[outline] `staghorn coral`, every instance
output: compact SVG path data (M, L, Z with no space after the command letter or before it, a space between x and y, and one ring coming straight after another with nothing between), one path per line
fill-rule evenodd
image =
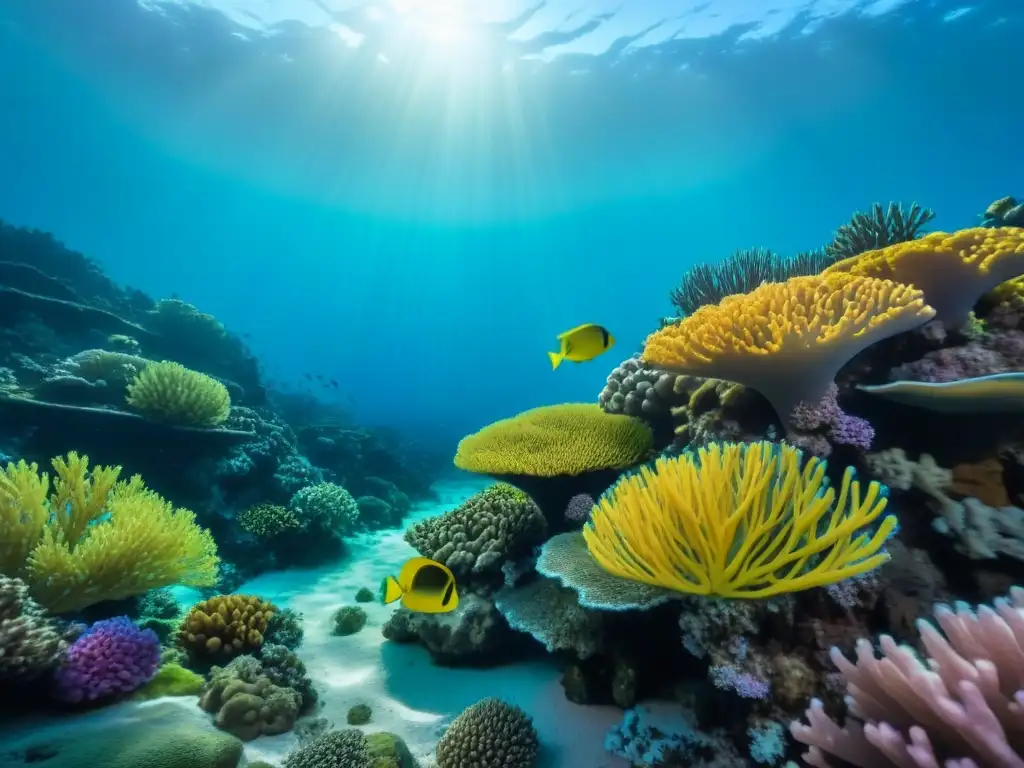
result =
M765 248L739 249L727 258L717 263L698 263L685 274L678 287L671 291L670 300L683 316L690 315L702 306L717 303L727 296L746 293L755 289L763 283L783 282L793 277L817 274L833 262L836 257L822 250L803 252L791 258L782 256Z
M521 491L505 483L497 483L471 497L456 508L440 516L429 518L411 526L405 531L405 540L423 556L445 564L458 577L474 574L494 573L500 570L502 563L529 551L542 538L546 525L544 516L531 498Z
M876 342L922 325L933 317L934 311L924 303L921 291L889 281L840 273L823 276L793 278L785 283L763 285L746 295L728 297L716 306L705 306L678 324L653 333L646 341L643 358L648 364L676 372L728 380L756 389L769 401L780 418L785 418L800 401L817 402L824 396L840 368L857 353Z
M145 486L138 474L127 481L118 481L121 467L88 467L88 458L72 452L65 458L55 458L52 463L56 474L51 495L49 476L23 461L0 470L0 571L21 577L29 584L33 597L54 613L78 610L101 601L121 599L175 583L204 587L215 583L218 564L215 544L209 532L197 527L192 511L175 507Z
M653 439L649 428L640 421L630 417L605 413L597 404L561 404L536 408L491 424L460 441L454 461L456 467L471 472L504 475L522 475L546 477L581 474L590 471L626 467L641 461L651 448Z
M287 757L284 763L284 768L368 768L371 759L367 737L358 729L352 728L339 731L330 731L301 746Z
M977 227L950 233L936 232L919 239L865 252L836 263L826 271L826 275L842 274L890 280L913 286L923 292L924 301L935 310L934 318L951 328L960 327L966 322L973 307L982 296L1004 282L1024 273L1024 229L1011 227L993 228Z
M20 579L0 575L0 681L23 681L32 680L48 673L58 666L64 656L66 644L56 624L46 616L45 611L30 597L28 585Z
M272 603L247 595L219 595L198 603L190 609L183 621L178 633L178 644L192 655L199 657L231 656L253 650L258 651L263 643L269 620L278 611Z
M315 527L340 537L353 533L359 523L359 509L355 498L343 487L334 483L324 482L302 488L293 495L290 505L301 524L305 527Z
M160 644L155 632L138 628L125 616L96 622L72 644L56 676L58 698L73 703L102 699L133 692L152 678L160 665Z
M212 667L209 680L202 691L199 704L202 709L215 715L215 725L245 742L263 735L277 735L290 731L294 725L302 703L300 694L292 689L276 685L265 675L259 662L248 656L240 656L224 667Z
M921 208L915 201L906 211L900 203L890 202L885 210L878 202L873 205L870 213L858 212L854 213L850 222L841 226L836 232L831 243L825 247L825 253L834 261L851 257L869 250L876 249L912 240L918 237L921 228L936 217L931 209Z
M530 717L520 708L496 698L486 698L470 706L454 719L436 746L437 768L534 768L539 750L537 734Z
M922 660L910 647L898 645L890 635L880 637L881 658L877 658L871 641L862 639L857 644L855 662L850 662L834 647L830 656L847 684L850 717L844 729L826 715L822 702L814 699L806 713L807 723L793 722L790 727L793 738L811 748L802 756L807 763L818 768L830 768L829 755L860 768L949 766L1007 768L1024 764L1024 736L1020 724L1024 658L1024 591L1015 588L1008 599L997 600L993 607L983 606L975 610L960 602L954 610L939 604L934 612L938 627L923 619L916 624L927 656Z
M149 364L128 384L126 400L128 404L149 418L177 425L197 427L211 427L219 425L226 421L230 412L231 402L227 388L216 379L170 361Z
M303 526L297 516L290 510L280 505L272 504L260 504L244 511L238 517L238 522L241 529L254 535L265 538L270 538L291 531L301 530Z
M582 534L592 558L612 575L684 593L740 598L757 598L822 586L871 570L889 559L882 548L896 526L896 517L887 515L872 532L871 527L887 506L880 485L871 482L863 498L851 467L844 475L838 501L834 489L827 488L824 463L812 457L801 470L802 453L791 446L762 443L714 445L674 459L658 459L653 472L644 466L637 474L625 478L600 500Z
M570 650L580 659L587 659L599 651L601 643L602 618L599 612L583 608L579 603L579 597L575 591L562 585L557 579L541 578L523 586L505 587L496 592L494 599L495 605L513 629L529 634L545 646L548 652Z

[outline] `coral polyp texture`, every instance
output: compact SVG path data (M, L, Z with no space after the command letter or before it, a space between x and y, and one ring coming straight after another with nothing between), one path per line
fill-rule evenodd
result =
M48 618L44 610L30 597L28 585L19 579L0 575L0 681L29 681L51 672L62 660L67 646L55 622Z
M453 720L438 743L436 749L436 768L534 768L539 752L538 737L531 718L520 708L496 698L488 698L471 705Z
M648 337L643 354L645 363L665 370L732 381L753 388L766 397L781 418L785 418L799 401L820 402L841 367L858 352L885 338L919 327L934 317L934 310L925 303L924 294L916 288L887 280L841 273L794 278L784 283L764 284L748 294L727 297L717 305L704 307L675 325L667 326Z
M541 477L572 475L603 469L624 468L643 460L652 447L653 437L649 428L640 421L632 417L607 413L597 404L561 404L536 408L491 424L460 441L454 462L458 468L473 472L500 475L523 475Z
M57 696L62 700L73 703L104 699L133 692L152 678L160 665L160 643L154 631L141 629L124 616L96 622L72 644L56 676Z
M351 728L326 733L304 744L288 756L284 763L284 768L362 768L371 764L371 756L367 738L359 729Z
M290 506L301 527L314 526L323 531L340 537L353 532L359 524L359 508L356 499L343 487L334 483L326 482L304 487L295 493L290 502Z
M862 768L954 766L965 768L1007 768L1024 765L1024 731L1021 727L1022 673L1024 666L1024 591L1014 588L1009 599L998 599L993 607L981 606L976 611L961 602L954 609L940 605L934 610L938 628L925 619L916 623L925 652L924 660L910 647L898 645L892 637L881 636L879 659L870 640L859 640L854 663L833 647L831 656L847 686L848 719L842 728L826 714L822 702L814 699L806 713L807 723L792 723L792 737L811 748L802 756L807 764L820 768L849 764Z
M201 427L214 427L226 421L230 413L231 401L227 388L214 378L187 368L175 362L164 361L149 364L135 376L127 388L127 403L148 418L180 426Z
M546 521L541 511L527 494L505 483L497 483L471 497L454 509L440 516L429 518L415 524L405 531L405 540L422 555L445 564L457 576L499 571L505 561L529 552L532 546L539 543L546 527Z
M219 560L211 533L197 526L192 511L176 507L146 487L138 474L127 481L118 480L121 467L96 466L90 469L87 457L73 453L52 460L55 476L51 494L49 474L39 472L37 464L9 464L0 471L0 571L22 577L29 585L33 598L54 613L74 611L105 600L114 600L141 594L150 589L180 583L192 586L211 586L216 580Z
M261 504L243 511L238 517L239 526L244 531L263 538L270 538L287 532L301 530L303 526L296 515L289 509L280 505L272 504Z
M801 470L802 453L791 446L765 443L715 445L672 459L658 459L653 471L645 467L620 481L598 504L582 533L589 553L602 568L619 577L684 593L739 598L758 598L830 584L871 570L889 559L882 547L897 525L895 516L887 516L871 531L887 505L880 486L871 482L863 496L851 468L845 472L838 499L834 489L827 487L824 462L812 457Z
M925 302L936 310L935 318L950 327L959 327L967 321L970 311L982 296L1006 281L1024 274L1024 227L976 227L951 233L933 232L921 238L862 253L839 262L830 267L825 274L846 274L891 280L918 288L923 292Z
M178 645L198 657L227 657L258 650L263 644L268 622L277 610L272 603L247 595L220 595L198 603L191 608L184 620L178 634Z

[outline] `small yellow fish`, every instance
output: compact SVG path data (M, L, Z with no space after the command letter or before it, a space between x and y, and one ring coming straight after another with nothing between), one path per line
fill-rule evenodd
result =
M574 362L585 362L595 358L612 347L616 340L603 326L595 324L584 324L563 333L557 337L560 343L559 352L547 352L554 371L564 359Z
M413 557L403 565L397 578L388 575L381 584L379 596L383 604L388 604L400 599L405 607L413 611L428 613L443 613L455 610L458 604L458 599L454 575L445 565L423 557Z

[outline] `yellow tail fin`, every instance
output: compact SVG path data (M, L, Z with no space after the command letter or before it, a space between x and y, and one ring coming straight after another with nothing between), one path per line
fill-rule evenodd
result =
M391 576L387 576L382 582L379 592L380 601L384 604L389 604L398 600L403 596L404 592L397 580Z
M557 369L564 358L561 354L549 351L548 354L552 366L552 370Z

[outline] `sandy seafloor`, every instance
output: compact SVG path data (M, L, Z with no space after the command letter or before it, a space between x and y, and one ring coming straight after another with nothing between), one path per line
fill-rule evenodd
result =
M380 629L395 608L374 603L362 604L368 615L367 626L354 636L332 636L332 612L341 605L354 604L354 595L361 586L376 590L385 574L398 572L401 563L417 553L404 541L402 528L362 535L350 542L349 555L341 562L313 570L294 570L264 574L240 587L238 591L261 596L284 608L292 608L304 614L305 639L298 653L319 690L323 706L314 716L325 717L338 728L346 728L346 712L360 702L372 706L373 716L364 732L389 731L402 737L423 768L434 766L433 753L441 729L461 710L482 698L496 696L518 705L532 715L543 746L539 768L624 768L628 763L608 755L603 748L604 733L622 720L622 711L614 707L579 706L567 700L559 683L560 671L555 664L540 660L488 669L460 669L435 666L422 646L391 643L383 639ZM173 706L168 700L142 705L129 703L62 720L0 725L0 740L18 741L69 727L108 726L119 722L129 727L134 706ZM437 485L440 501L417 505L404 524L450 510L483 486L463 482ZM263 759L279 767L297 742L291 733L274 737L262 737L245 744L247 760ZM209 719L190 698L172 702L192 711L175 713L174 717ZM187 604L191 595L180 594Z

